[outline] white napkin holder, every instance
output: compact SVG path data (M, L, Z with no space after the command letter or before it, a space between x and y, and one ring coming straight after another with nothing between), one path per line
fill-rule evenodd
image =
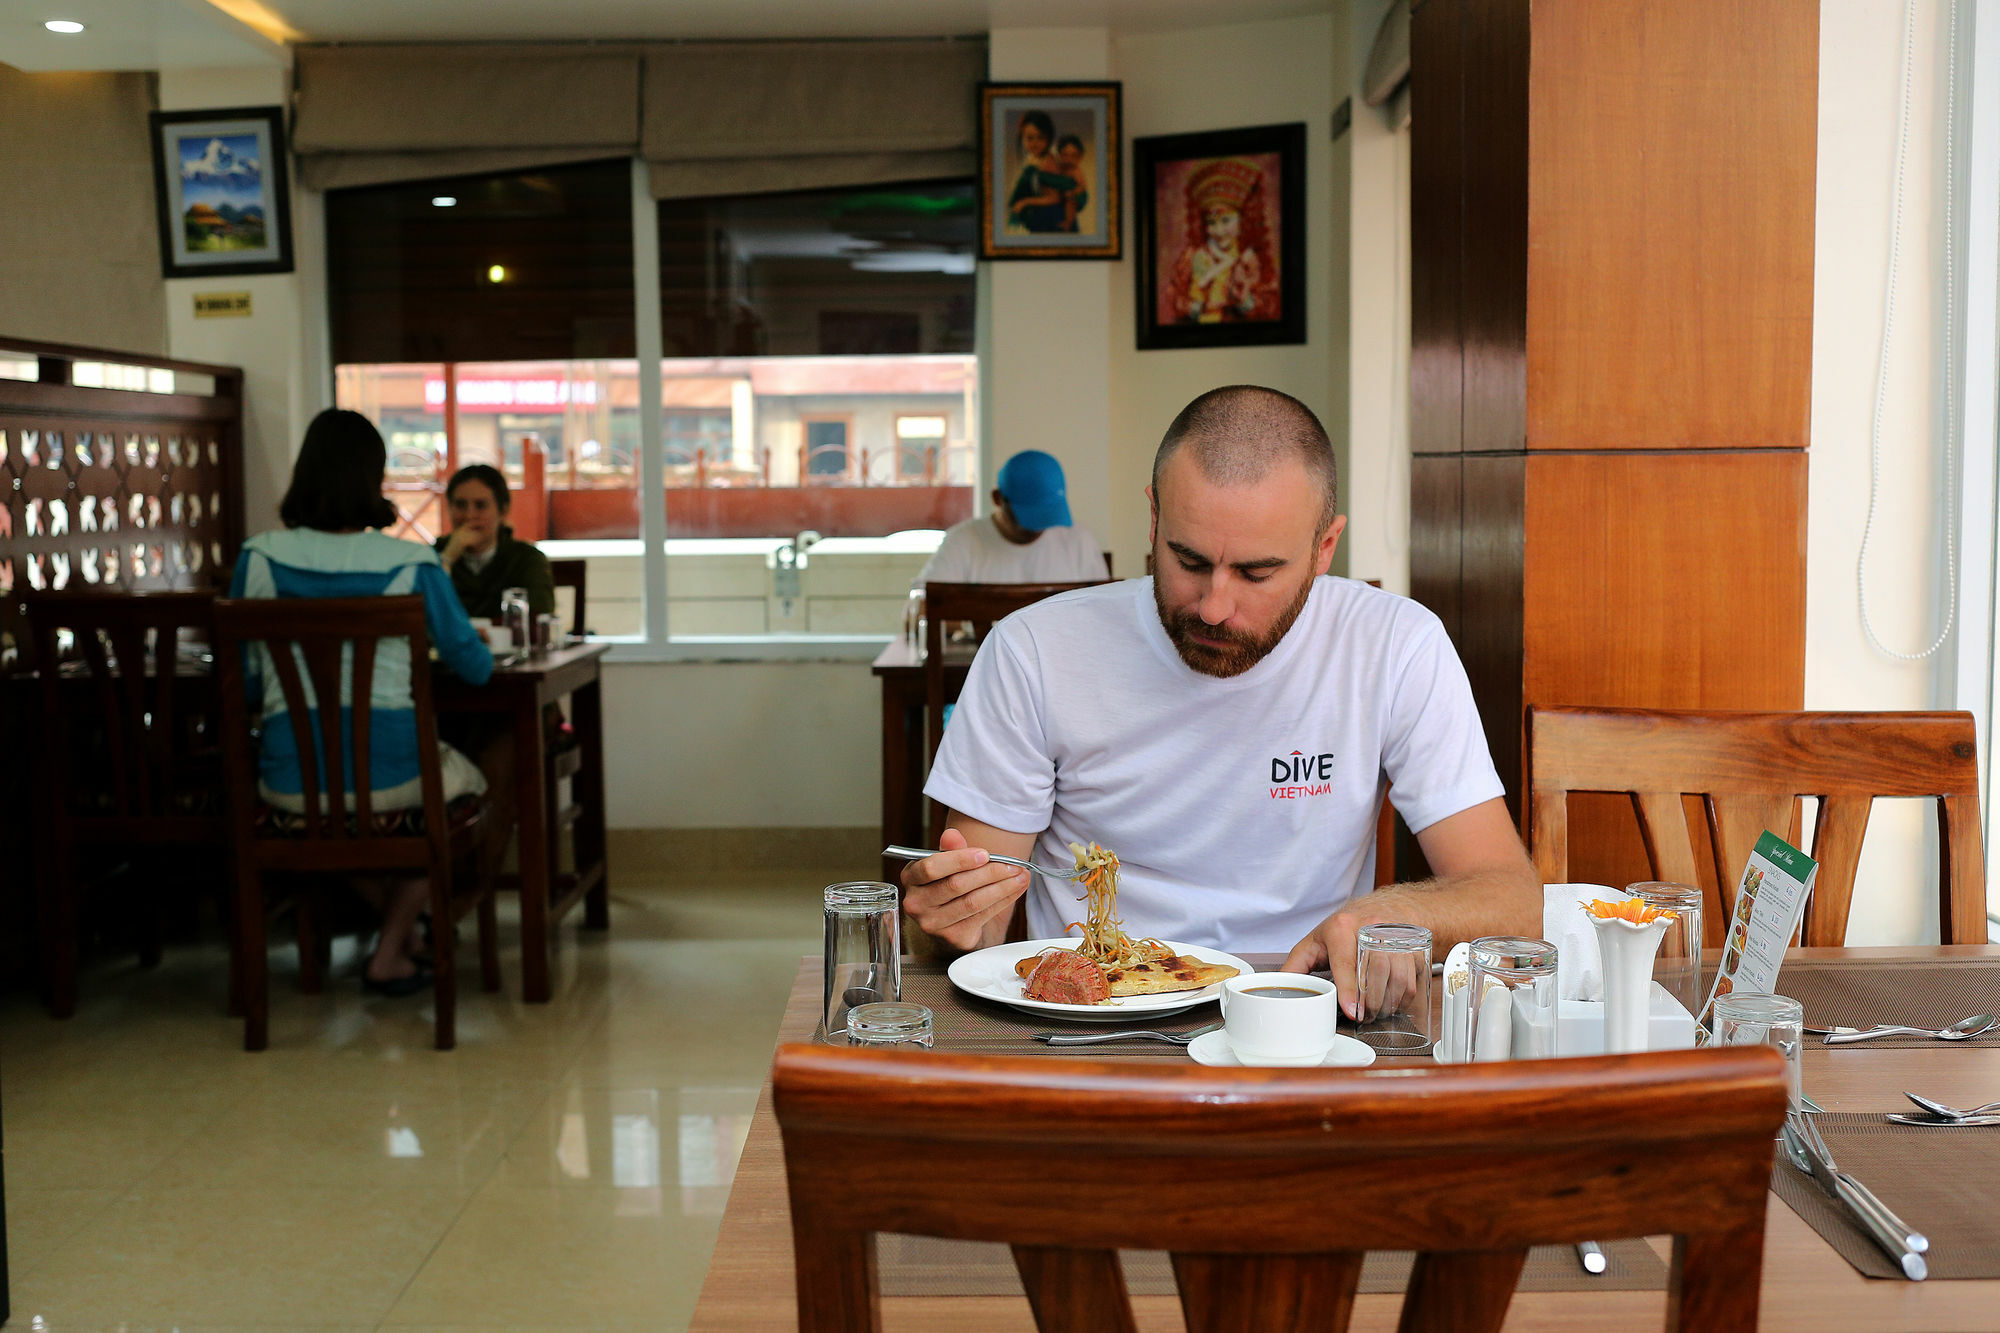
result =
M1602 1001L1558 1000L1555 1052L1558 1057L1598 1055L1604 1051L1604 1006ZM1650 984L1648 1050L1688 1049L1695 1046L1694 1017L1657 981ZM1434 1058L1440 1063L1463 1063L1468 1059L1470 988L1469 984L1454 992L1448 986L1443 999L1440 1037L1434 1047Z

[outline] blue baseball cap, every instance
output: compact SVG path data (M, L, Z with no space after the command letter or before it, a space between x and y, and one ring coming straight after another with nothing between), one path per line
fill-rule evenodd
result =
M1006 500L1016 522L1027 531L1039 531L1054 527L1069 527L1072 521L1066 497L1066 485L1062 467L1054 457L1042 451L1028 450L1016 454L1003 465L997 477L997 488Z

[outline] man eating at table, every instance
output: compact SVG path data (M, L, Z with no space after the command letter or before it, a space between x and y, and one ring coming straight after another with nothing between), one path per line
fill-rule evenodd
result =
M1287 971L1330 967L1348 1012L1354 1013L1356 932L1370 923L1409 922L1430 927L1438 950L1487 934L1539 933L1541 889L1507 812L1463 668L1436 616L1413 601L1326 573L1347 519L1337 513L1334 453L1322 425L1303 403L1270 389L1233 385L1200 395L1171 424L1156 454L1150 495L1155 576L1050 597L996 625L975 659L925 789L952 811L940 852L904 870L905 909L925 932L957 952L1001 943L1016 900L1027 894L1028 938L1056 938L1084 914L1073 887L988 860L988 852L1070 866L1069 843L1101 843L1122 858L1118 905L1127 933L1242 952L1285 952ZM1434 878L1371 891L1376 814L1385 793L1418 838Z

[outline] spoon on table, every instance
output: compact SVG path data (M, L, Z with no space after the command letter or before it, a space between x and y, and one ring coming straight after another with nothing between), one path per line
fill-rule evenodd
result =
M1936 1030L1902 1025L1884 1025L1853 1033L1836 1033L1822 1038L1825 1045L1848 1044L1891 1035L1909 1035L1924 1036L1947 1041L1963 1041L1979 1035L1994 1027L1998 1021L1993 1014L1981 1014L1967 1017L1947 1027Z
M1074 868L1047 868L1027 860L996 854L989 853L989 861L1020 867L1042 875L1046 878L1074 881L1081 872ZM942 853L937 849L923 849L894 845L884 847L883 855L908 861L920 860Z
M1905 1092L1906 1098L1922 1109L1942 1119L1957 1120L1987 1116L2000 1110L2000 1100L1977 1107L1963 1110L1953 1108L1941 1103L1913 1093Z

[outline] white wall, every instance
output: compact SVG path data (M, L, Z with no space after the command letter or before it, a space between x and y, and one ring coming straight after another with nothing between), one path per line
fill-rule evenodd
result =
M1127 134L1143 137L1303 121L1306 126L1307 343L1295 346L1137 351L1135 347L1136 250L1128 227L1126 261L1107 267L1111 283L1109 328L1111 381L1109 455L1110 545L1121 571L1142 571L1150 513L1144 495L1157 443L1175 414L1200 392L1229 383L1262 384L1296 396L1321 416L1338 442L1344 435L1344 394L1335 387L1344 374L1335 352L1346 339L1344 312L1337 319L1333 296L1335 210L1345 222L1345 190L1336 197L1330 124L1334 101L1334 20L1327 14L1302 18L1119 37L1115 42L1115 73L1123 82ZM1136 219L1136 200L1127 215Z
M330 400L317 312L324 307L311 274L323 267L318 197L294 190L292 200L295 270L289 274L166 280L166 334L170 356L240 366L244 369L245 497L247 533L276 524L276 505L288 481L291 462L309 418ZM288 100L289 71L275 65L268 68L168 69L159 76L160 107L165 110L281 105ZM248 317L195 318L194 297L203 292L249 292L253 311Z
M1873 0L1822 0L1812 431L1809 479L1806 707L1816 709L1920 709L1941 706L1938 659L1911 664L1887 657L1866 642L1855 577L1869 494L1869 438L1881 344L1900 83L1902 7ZM1943 592L1944 552L1937 507L1942 480L1939 338L1942 315L1942 129L1946 4L1917 0L1901 260L1882 438L1881 487L1868 559L1869 615L1882 642L1905 653L1920 650L1936 635ZM1878 801L1864 848L1848 931L1854 943L1905 943L1936 939L1936 840L1927 804Z

